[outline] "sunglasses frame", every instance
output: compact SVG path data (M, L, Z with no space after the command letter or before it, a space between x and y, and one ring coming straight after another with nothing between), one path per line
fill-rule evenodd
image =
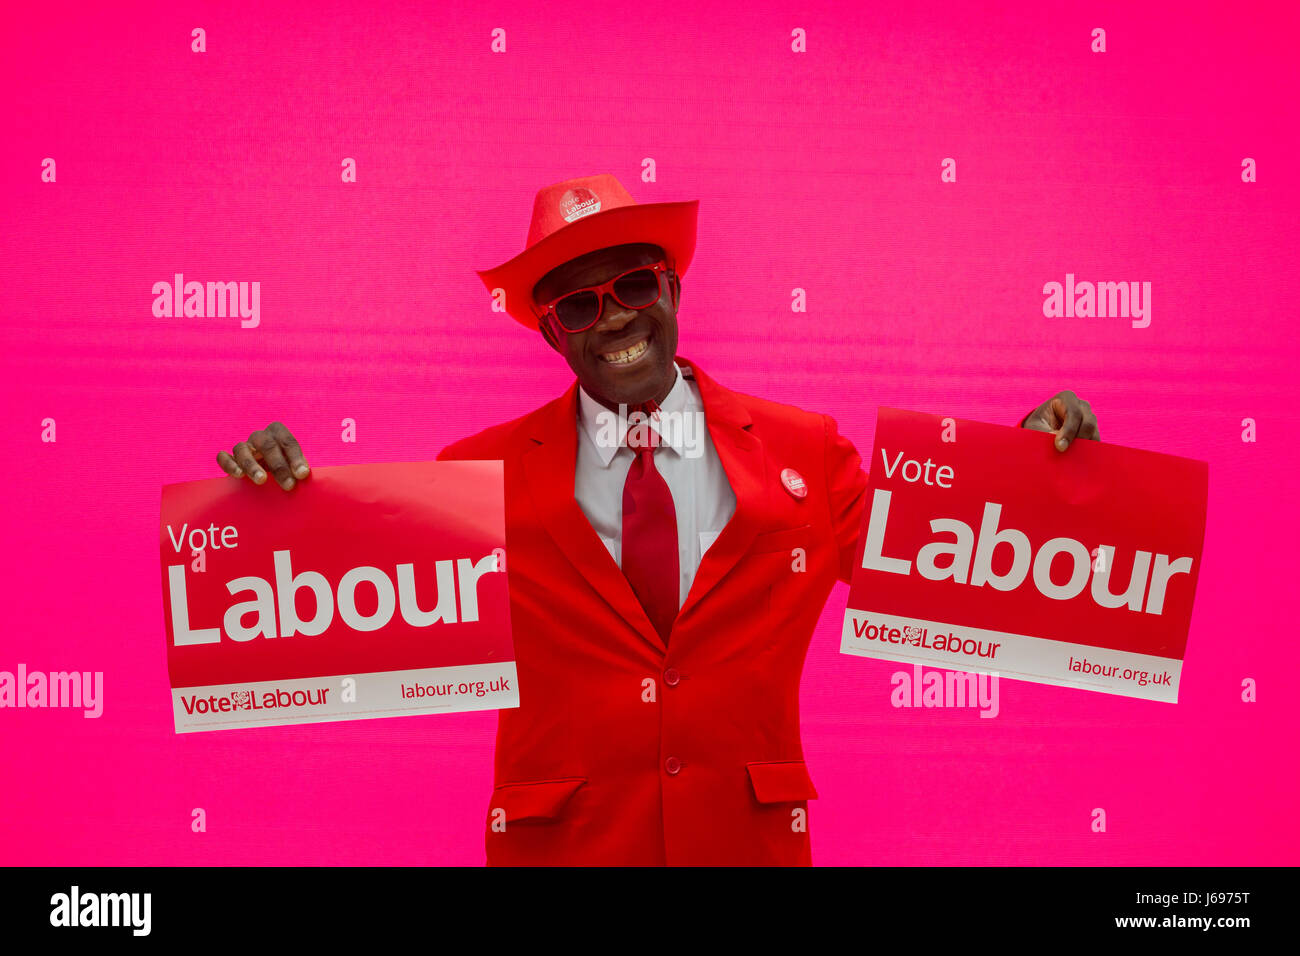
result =
M587 331L599 322L604 310L604 301L606 294L611 295L622 307L639 311L650 308L659 302L662 297L662 286L657 279L662 272L670 281L675 275L675 265L672 261L661 258L652 263L641 265L631 268L601 284L572 290L554 299L542 306L538 316L539 322L547 321L553 329L557 329L569 334L575 334ZM624 302L614 290L614 284L626 276L647 269L656 273L657 287L656 297L649 304L634 306ZM569 329L560 321L556 309L558 303L570 297L585 292L595 292L598 297L598 309L595 317L589 324L577 329Z

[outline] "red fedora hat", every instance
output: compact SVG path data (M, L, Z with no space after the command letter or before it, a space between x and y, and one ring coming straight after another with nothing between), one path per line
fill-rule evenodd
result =
M637 204L620 182L610 174L572 179L542 188L536 196L525 250L493 270L476 270L488 290L504 289L506 310L520 323L534 330L539 325L531 292L536 282L557 266L594 250L627 243L647 243L661 246L672 261L679 276L685 273L695 250L698 200Z

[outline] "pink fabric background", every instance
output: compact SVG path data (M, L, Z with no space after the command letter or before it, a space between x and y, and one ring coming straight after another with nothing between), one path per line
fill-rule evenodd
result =
M0 710L0 863L480 863L496 715L423 717L175 736L169 709L156 544L160 484L217 475L214 454L277 417L297 432L313 465L430 459L449 441L533 409L568 386L571 374L540 340L490 309L475 274L520 250L536 188L577 175L614 172L640 201L701 198L699 252L684 282L680 350L729 387L832 414L867 458L877 404L1010 424L1062 386L1093 401L1106 440L1210 461L1210 522L1179 704L1171 706L1003 680L999 716L889 706L891 664L837 653L846 587L829 600L803 676L804 742L820 797L809 815L816 863L1281 864L1297 860L1296 552L1296 14L1292 5L1174 4L1146 13L1125 4L1025 4L997 15L976 4L709 4L707 8L565 1L529 9L515 3L15 5L0 33L5 148L0 151L0 369L5 613L0 668L103 670L107 702L98 721L68 710ZM261 281L261 328L243 331L235 319L153 318L151 285L179 271L198 281ZM1043 318L1041 286L1069 272L1081 279L1153 282L1153 322ZM790 313L792 288L808 289L809 313ZM338 440L343 417L358 420L358 444ZM1258 160L1259 183L1241 183L1241 158ZM494 27L508 31L508 54L488 52ZM792 28L807 29L809 53L790 53ZM1108 53L1090 53L1091 28L1106 28ZM359 182L339 182L345 156L358 159ZM190 53L192 27L206 28L208 52ZM957 159L958 182L940 183L942 158ZM44 157L57 159L58 183L39 182ZM1258 420L1258 443L1240 441L1242 418ZM57 419L57 444L39 441L44 417ZM642 158L657 160L658 182L640 182ZM1259 682L1258 703L1239 700L1245 677ZM1094 807L1107 810L1108 833L1090 832ZM190 832L193 808L207 811L207 833Z

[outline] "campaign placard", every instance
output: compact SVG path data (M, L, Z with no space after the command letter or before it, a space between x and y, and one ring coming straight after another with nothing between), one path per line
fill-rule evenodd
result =
M228 477L163 486L161 506L162 591L168 667L176 733L516 707L519 702L510 620L502 464L499 460L361 465L317 468L291 492Z
M1089 440L1077 440L1062 454L1048 433L883 408L879 412L862 528L842 633L841 652L1176 703L1202 551L1208 486L1207 463Z

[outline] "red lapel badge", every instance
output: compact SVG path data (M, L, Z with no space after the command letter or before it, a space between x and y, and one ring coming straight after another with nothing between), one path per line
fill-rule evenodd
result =
M787 492L796 499L804 499L808 493L806 483L801 475L792 468L785 468L781 473L781 480Z

